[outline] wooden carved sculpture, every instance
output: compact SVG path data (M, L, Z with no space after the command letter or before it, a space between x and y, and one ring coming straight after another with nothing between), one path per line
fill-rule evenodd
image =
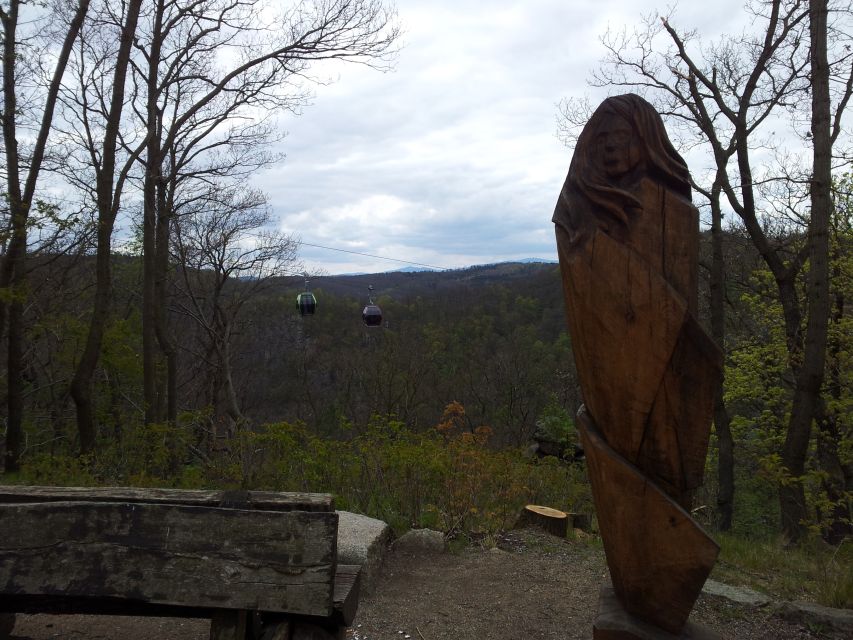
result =
M580 135L554 215L568 321L584 403L578 417L601 532L616 597L624 610L650 625L674 634L681 632L719 551L718 546L689 515L692 493L701 484L709 436L715 385L721 370L721 352L697 322L698 211L692 204L688 168L668 139L660 117L648 101L630 94L607 98L594 113Z

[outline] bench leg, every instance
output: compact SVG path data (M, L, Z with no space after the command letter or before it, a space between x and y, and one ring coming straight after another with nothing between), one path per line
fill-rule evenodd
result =
M0 640L6 640L10 637L16 621L15 613L0 613Z
M293 635L292 640L338 640L338 638L342 638L344 629L339 629L338 633L334 633L329 630L313 624L300 623L296 625Z
M285 619L277 620L263 625L263 630L259 640L291 640L292 623Z
M217 611L211 619L210 640L247 640L248 626L249 618L246 611Z

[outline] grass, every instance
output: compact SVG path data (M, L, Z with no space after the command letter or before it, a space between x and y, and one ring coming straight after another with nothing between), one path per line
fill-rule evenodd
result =
M774 597L789 600L802 600L838 608L853 608L853 540L846 541L838 547L830 547L817 540L809 542L799 547L786 547L780 539L752 539L721 533L714 536L721 545L721 553L711 577L729 584L749 587Z

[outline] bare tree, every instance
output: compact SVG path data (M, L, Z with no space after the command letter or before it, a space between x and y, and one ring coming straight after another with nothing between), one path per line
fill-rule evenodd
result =
M92 313L84 349L70 385L70 394L75 404L81 452L88 453L94 450L97 435L92 394L92 381L100 355L102 341L110 306L112 237L128 174L143 147L140 143L122 163L121 149L128 144L121 131L122 118L126 102L126 84L134 36L143 0L128 0L117 7L108 2L101 6L87 28L81 29L73 62L75 84L69 84L61 97L65 107L66 130L62 136L72 138L79 155L69 151L66 177L89 197L97 212L96 243L96 280ZM114 15L113 8L119 8L120 14Z
M190 319L201 331L200 343L195 347L194 360L202 368L192 376L200 381L204 402L215 409L222 406L232 433L234 428L245 425L246 420L239 401L233 375L233 358L232 347L241 314L248 302L263 292L275 278L292 273L296 268L296 243L288 236L265 230L271 219L264 195L233 185L211 185L205 198L197 200L192 212L187 211L175 221L171 253L178 270L178 312Z
M725 304L726 278L723 248L723 215L721 203L722 178L718 176L714 181L710 192L703 191L701 187L696 187L708 201L711 209L711 233L712 255L709 282L711 335L715 342L722 347L726 344L726 309ZM734 466L734 441L730 424L730 418L724 398L724 374L718 377L714 403L714 426L717 438L718 458L718 467L717 524L722 531L730 531L733 521L735 487Z
M781 457L791 481L779 490L784 530L791 540L799 539L805 506L800 481L823 370L820 351L825 351L825 324L816 317L828 313L823 302L822 238L825 234L825 214L813 208L825 203L812 200L810 217L802 204L824 179L814 161L798 167L780 145L779 128L801 141L808 141L828 159L843 137L842 118L853 91L853 53L850 48L850 10L843 2L831 8L828 22L811 19L813 10L805 0L770 0L752 2L747 9L753 25L741 36L726 36L704 47L696 32L680 33L668 19L647 19L644 26L632 34L608 32L603 39L608 52L603 68L594 74L593 85L642 91L682 134L682 145L706 148L714 161L710 188L700 189L711 198L712 210L718 210L721 203L712 200L720 197L738 216L774 278L784 316L790 365L795 377L794 406L787 428L787 442ZM810 241L803 247L793 249L773 235L773 219L790 233L790 224L807 222ZM828 91L811 88L817 78L811 52L823 37L829 41L826 69ZM809 307L805 314L798 295L797 280L807 260L813 260L807 298ZM828 136L822 143L807 128L820 107ZM563 123L576 123L580 112L576 101L563 105ZM764 149L783 159L776 171L758 158ZM836 148L834 154L840 159L845 154Z
M61 28L64 32L59 50L56 54L47 88L37 82L26 91L18 71L33 49L25 53L19 28L23 1L11 0L0 7L3 43L2 65L3 83L3 109L2 116L4 167L9 220L9 241L0 266L0 288L11 294L0 301L0 335L8 319L7 401L8 405L5 468L10 471L18 468L21 443L23 412L23 301L29 225L36 197L36 190L47 146L60 85L76 38L88 10L89 0L79 0L67 23ZM35 139L31 149L21 149L19 138L33 134ZM25 105L18 99L22 91L26 93Z
M338 0L299 3L272 22L264 20L260 1L201 0L191 3L157 0L135 42L142 56L137 68L146 104L139 114L147 128L148 142L145 162L143 235L144 259L143 316L146 421L174 420L177 412L176 386L177 352L169 325L166 301L170 229L180 203L175 200L177 193L187 194L187 181L206 182L224 174L234 177L274 160L272 156L260 152L272 131L266 118L279 109L295 111L305 104L307 95L304 84L312 64L325 59L351 60L384 69L389 66L398 32L391 11L375 0ZM156 348L160 349L167 361L166 391L162 391L156 379ZM167 396L165 412L160 398Z
M109 305L111 240L126 181L132 180L134 162L142 163L144 285L143 289L146 420L175 417L177 407L175 386L176 350L168 325L166 299L170 233L178 205L176 194L190 191L179 184L194 179L210 182L223 174L247 169L250 141L257 142L266 127L257 114L300 103L311 63L326 59L345 59L383 68L389 64L398 34L391 11L377 0L317 0L297 3L280 16L268 16L259 0L161 0L143 5L139 0L118 4L103 2L78 39L74 83L63 94L67 117L62 136L68 143L65 177L95 203L98 212L97 283L89 338L72 384L83 450L91 450L96 435L91 398L92 375L96 366ZM167 391L158 393L156 349L167 356ZM159 400L168 396L165 411ZM137 119L127 117L131 107Z
M811 105L812 168L810 190L810 217L808 227L807 249L809 256L809 269L807 279L807 316L801 364L797 376L790 421L782 453L782 464L795 479L804 474L812 421L818 416L821 405L821 387L824 380L830 307L829 290L829 234L832 209L832 159L833 137L831 108L830 73L828 54L828 0L809 0L809 13ZM782 484L780 491L781 510L784 530L789 537L796 540L807 517L805 493L801 483ZM849 87L843 101L850 99ZM848 85L853 82L853 65Z

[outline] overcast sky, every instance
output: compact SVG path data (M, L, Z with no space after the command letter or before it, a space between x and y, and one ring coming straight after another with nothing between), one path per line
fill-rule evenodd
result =
M285 161L257 176L256 185L267 192L280 228L307 243L390 257L447 268L526 258L557 259L551 214L572 154L556 137L557 102L563 97L590 95L596 103L603 97L586 86L587 78L604 53L598 38L608 28L635 27L646 14L669 11L667 3L656 0L398 0L396 6L405 34L394 72L383 73L346 63L336 65L337 82L317 88L313 103L301 115L283 118ZM742 0L718 0L714 3L691 0L676 9L674 23L682 30L701 26L704 34L743 28ZM308 269L332 274L394 270L405 264L303 246L299 254Z

